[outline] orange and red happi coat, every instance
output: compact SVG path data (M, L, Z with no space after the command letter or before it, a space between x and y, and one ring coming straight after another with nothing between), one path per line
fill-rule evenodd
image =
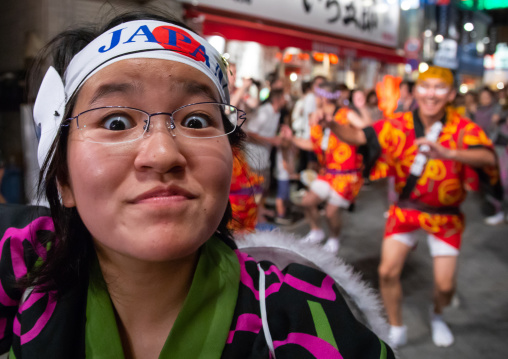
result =
M419 228L459 250L464 226L464 216L460 213L459 206L465 198L468 189L478 187L481 181L483 190L497 198L502 198L502 193L497 166L474 169L457 161L436 159L428 159L424 170L409 195L390 208L385 230L385 238L398 233L410 232ZM366 166L372 180L390 176L395 177L396 191L401 195L408 180L411 166L417 153L415 124L423 131L423 126L416 113L408 112L394 115L392 118L376 122L373 127L364 129L367 140L363 153ZM492 143L480 127L469 120L461 117L454 110L448 110L443 120L443 127L437 142L446 148L455 149L465 149L479 147L493 149Z
M233 218L227 226L234 231L254 231L257 220L257 205L255 195L261 193L262 189L261 186L263 181L263 177L255 174L250 169L246 160L243 152L235 150L233 154L233 168L229 199L232 208Z
M324 129L319 125L315 125L311 127L311 140L313 145L313 149L318 158L321 168L318 179L328 182L334 190L348 201L352 201L357 195L363 183L361 170L363 164L362 157L357 151L356 147L345 143L341 141L332 133L330 133L328 145L326 151L321 148L324 135ZM349 121L346 116L351 109L343 108L337 111L333 120L342 125L349 125Z
M415 115L411 112L395 114L392 118L376 122L373 126L364 130L369 148L369 154L365 160L370 173L370 179L374 180L389 176L394 176L396 191L400 195L406 184L411 166L417 153L417 147L415 143ZM467 189L478 188L479 179L485 182L487 186L493 188L499 185L499 174L497 166L473 170L468 166L457 161L440 159L429 159L422 174L418 179L409 199L431 207L458 207L465 198ZM449 109L445 116L442 130L437 142L446 148L455 149L465 149L479 147L493 149L492 142L478 125L467 119L460 117L457 112ZM377 146L377 154L372 153Z

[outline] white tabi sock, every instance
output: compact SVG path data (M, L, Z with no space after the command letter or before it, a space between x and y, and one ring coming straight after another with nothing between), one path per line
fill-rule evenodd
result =
M439 347L447 347L453 344L454 340L454 336L448 326L444 321L441 315L432 312L431 317L431 322L432 338L435 345Z
M397 348L406 344L407 342L407 328L404 324L403 326L390 326L389 338L391 347L393 348Z
M337 237L330 237L326 242L324 246L324 249L328 252L335 254L337 254L339 250L340 246L340 239Z
M304 238L304 240L310 243L318 243L325 239L325 234L323 230L319 229L312 229Z

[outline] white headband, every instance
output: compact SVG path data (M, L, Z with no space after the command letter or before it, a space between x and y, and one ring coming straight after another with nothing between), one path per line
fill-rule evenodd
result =
M229 95L227 73L227 66L221 55L204 39L195 33L176 25L159 21L149 20L138 20L121 24L100 35L77 54L73 57L66 70L63 81L53 66L49 68L43 80L34 105L34 122L41 127L41 135L38 150L38 162L41 167L57 134L64 115L65 107L70 98L75 94L87 79L100 70L113 63L121 60L133 58L143 58L164 59L186 64L202 72L212 80L218 89L222 102L229 103Z

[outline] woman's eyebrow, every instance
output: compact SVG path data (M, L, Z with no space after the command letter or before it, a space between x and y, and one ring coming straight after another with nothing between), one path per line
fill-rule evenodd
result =
M111 83L107 84L103 84L96 90L89 103L90 106L97 102L98 100L111 94L118 93L124 94L130 92L134 91L136 86L131 83Z
M94 93L89 103L90 107L101 99L109 95L118 93L121 94L131 93L135 91L138 86L136 84L129 82L124 83L107 83L99 86L97 90ZM216 95L212 89L208 86L204 84L198 82L192 81L183 81L178 83L180 89L187 95L203 95L209 100L214 102L218 102Z
M204 95L210 99L211 101L218 102L216 95L212 89L208 86L204 84L193 81L185 81L181 83L181 84L186 94L193 95Z

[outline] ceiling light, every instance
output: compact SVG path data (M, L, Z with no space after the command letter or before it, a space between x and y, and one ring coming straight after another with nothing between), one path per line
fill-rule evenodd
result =
M429 65L427 63L423 62L419 64L419 72L423 73L424 72L428 70L429 69Z
M474 30L474 26L473 23L469 22L468 22L464 24L464 30L469 32L473 30Z

